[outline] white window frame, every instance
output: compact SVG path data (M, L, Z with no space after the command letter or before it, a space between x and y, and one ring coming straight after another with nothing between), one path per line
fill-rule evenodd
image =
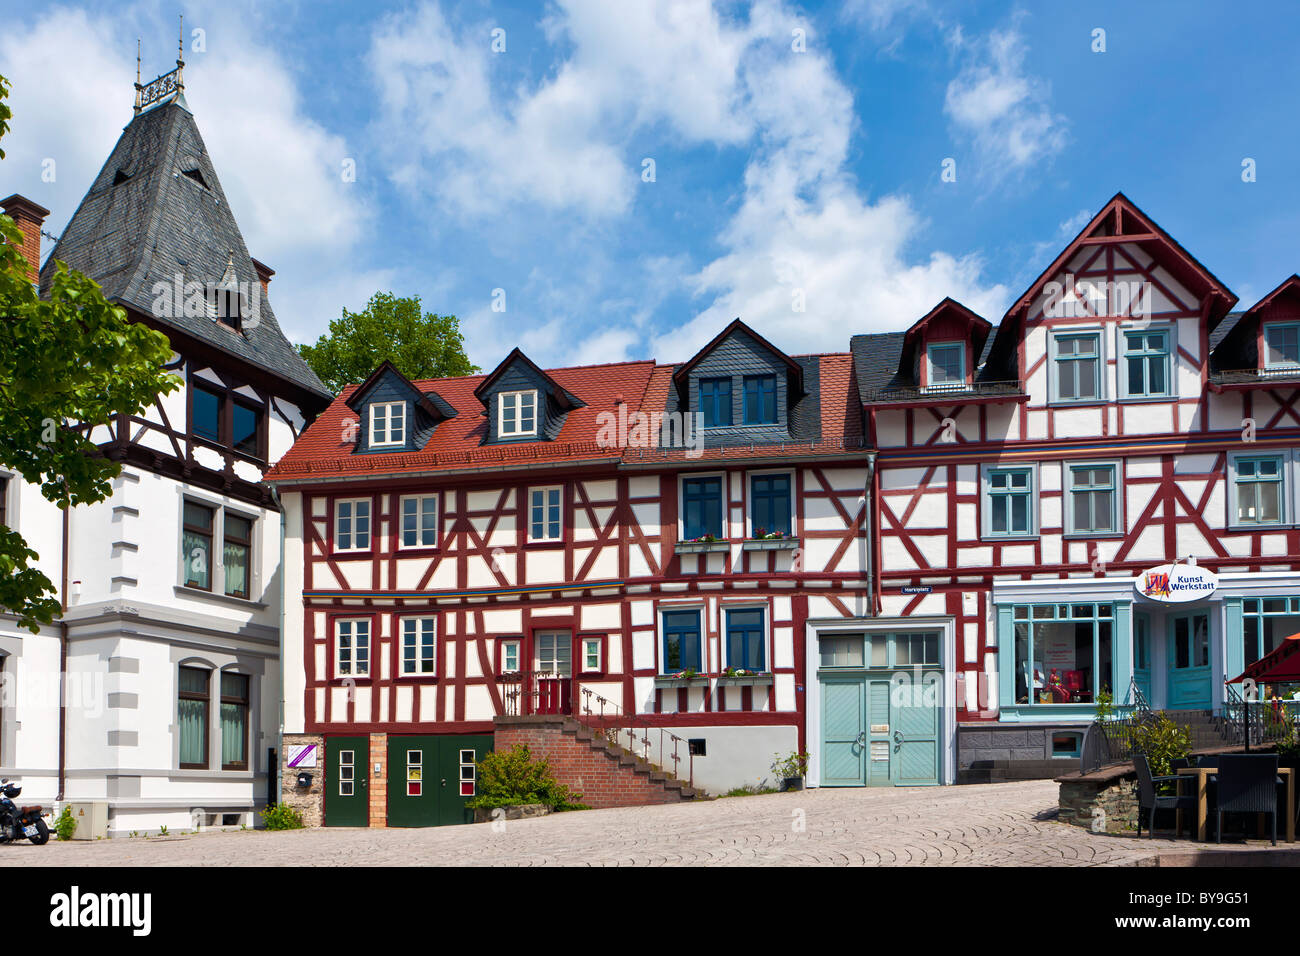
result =
M967 384L966 371L966 343L962 341L940 341L942 342L927 343L925 360L927 365L926 386L926 391L959 391ZM957 380L949 382L935 382L934 377L936 366L932 359L932 354L935 349L952 349L958 349L961 373Z
M551 485L528 488L527 512L525 518L527 525L529 542L555 542L563 540L565 528L564 523L564 485ZM539 493L543 495L542 507L543 513L541 536L535 536L533 518L534 496ZM556 519L557 533L553 536L547 532L551 522L550 492L555 492L559 495L556 506L558 513Z
M1107 359L1107 336L1103 328L1091 325L1084 327L1069 327L1050 331L1048 337L1048 365L1049 403L1056 405L1092 405L1106 402L1108 398L1107 382L1109 377ZM1097 342L1096 371L1096 396L1091 398L1063 398L1060 393L1058 341L1062 338L1074 338L1093 337Z
M1122 462L1115 460L1100 460L1098 461L1070 461L1062 462L1062 513L1064 535L1090 538L1120 536L1124 535L1122 493ZM1111 530L1097 530L1077 529L1074 524L1073 491L1073 470L1077 468L1110 468L1112 472L1111 503L1111 522L1113 526Z
M1004 541L1026 541L1039 538L1041 525L1039 504L1041 487L1039 466L1035 462L1026 464L985 464L981 466L980 479L980 507L981 538L986 539ZM991 527L992 506L991 506L989 477L992 471L1027 470L1030 476L1029 499L1029 530L1022 532L994 532Z
M1278 448L1252 451L1229 452L1226 478L1228 482L1226 498L1228 507L1227 526L1234 529L1251 530L1286 528L1295 521L1296 507L1293 499L1295 486L1296 451ZM1239 519L1238 478L1238 461L1244 459L1280 458L1279 520L1275 522L1244 522Z
M401 616L401 625L398 643L398 674L403 677L431 677L437 675L437 638L436 619L431 615ZM406 644L408 625L414 625L415 649L414 669L407 669ZM420 670L420 665L426 656L424 652L427 648L428 652L427 657L432 661L432 668L427 671Z
M522 640L518 638L501 640L499 664L501 674L518 674L521 670ZM514 668L508 667L506 651L511 646L514 650Z
M557 675L562 679L571 677L575 674L573 655L574 634L571 630L563 629L546 629L535 632L533 644L534 668L537 673ZM552 670L545 670L543 666L542 653L543 639L548 637L553 638L551 662L554 666ZM568 662L570 670L568 675L559 674L558 666L560 658L558 651L561 646L566 646L569 651ZM562 643L559 639L561 636L565 639Z
M1269 332L1285 328L1295 329L1300 339L1300 323L1292 322L1270 322L1263 325L1262 335L1264 346L1264 353L1262 357L1262 367L1266 369L1289 369L1300 368L1300 364L1286 361L1274 363L1269 360Z
M1177 399L1177 323L1165 323L1153 323L1149 326L1122 325L1117 328L1116 361L1117 394L1120 400L1139 402L1173 401ZM1134 393L1129 390L1127 334L1162 333L1166 336L1167 348L1165 368L1166 389L1162 394Z
M581 637L580 643L581 667L579 673L600 673L603 669L603 639L599 637ZM596 663L594 667L588 665L588 647L594 645L596 652Z
M432 492L427 494L405 495L399 497L396 533L399 550L412 550L438 547L439 540L440 492ZM415 543L407 544L404 523L406 512L406 504L409 500L416 502L415 516L417 525ZM433 517L432 542L423 541L425 506L425 502L432 502Z
M340 617L334 619L333 633L334 647L334 675L336 679L353 678L368 678L370 674L370 665L373 658L373 620L367 616L354 618ZM366 657L365 671L358 670L357 653L358 641L361 635L358 625L363 625L367 652ZM342 643L342 630L344 625L350 625L350 651L346 659L349 669L345 673L343 666L345 662Z
M339 499L334 502L333 527L333 551L338 553L363 552L371 550L375 530L373 523L373 500L367 496L359 498ZM357 545L356 540L358 533L354 528L357 517L355 506L359 503L364 503L366 507L367 530L365 545ZM340 525L341 517L339 513L341 506L349 503L353 508L349 519L351 523L349 533L350 543L346 548L340 544Z
M538 393L536 389L500 392L497 397L498 422L497 437L502 438L532 437L537 435L539 422ZM523 415L523 399L526 395L532 406L532 416L533 427L525 431L521 426ZM507 399L511 399L514 416L513 429L508 431L506 427L506 412Z
M402 401L372 403L369 407L368 447L400 447L406 443L406 403ZM377 439L380 433L384 436L383 441Z

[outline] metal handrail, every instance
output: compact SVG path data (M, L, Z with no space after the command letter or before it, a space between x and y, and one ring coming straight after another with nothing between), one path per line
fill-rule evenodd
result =
M1003 396L1012 397L1024 394L1023 383L1018 380L1001 381L979 381L925 386L913 385L884 386L879 388L863 390L862 400L867 403L880 403L936 399L942 400L972 397Z

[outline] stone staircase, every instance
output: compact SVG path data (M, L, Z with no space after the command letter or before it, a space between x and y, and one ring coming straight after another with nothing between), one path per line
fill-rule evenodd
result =
M1212 750L1242 744L1242 735L1240 725L1230 722L1208 710L1167 710L1162 712L1175 723L1189 728L1191 733L1191 745L1193 751Z
M567 715L555 714L495 717L495 749L502 750L521 744L526 745L533 756L546 758L557 780L582 796L580 802L597 809L602 808L673 803L705 798L704 792L612 741L604 734Z

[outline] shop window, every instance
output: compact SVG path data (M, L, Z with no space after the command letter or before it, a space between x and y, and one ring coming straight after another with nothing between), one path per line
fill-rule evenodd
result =
M663 647L663 672L669 674L685 670L701 671L702 665L700 630L700 610L665 611L662 615Z
M1106 604L1053 604L1045 605L1016 606L1013 610L1016 699L1017 704L1074 703L1093 703L1100 692L1112 692L1114 680L1113 627L1113 606Z
M1300 631L1300 597L1248 598L1243 603L1243 665L1249 665L1276 649L1285 638Z
M1113 464L1070 465L1066 470L1068 485L1067 518L1067 532L1072 533L1112 533L1118 530L1116 478L1117 466Z
M687 478L682 481L683 536L687 541L710 535L717 538L723 538L723 520L722 481L721 477Z
M731 426L733 422L732 413L731 378L710 378L699 380L699 401L705 427Z
M1028 536L1034 534L1036 529L1035 486L1035 473L1032 467L1014 468L986 468L983 479L983 508L984 534L989 537L1003 537Z
M788 474L778 475L756 475L751 477L751 536L758 537L773 533L779 533L789 536L792 532L791 509L791 479Z

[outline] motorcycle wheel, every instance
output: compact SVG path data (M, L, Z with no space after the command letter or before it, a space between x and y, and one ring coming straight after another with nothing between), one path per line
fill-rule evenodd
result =
M48 827L43 818L38 817L35 821L35 825L37 829L37 834L28 838L32 844L40 846L45 844L49 841L50 833Z

